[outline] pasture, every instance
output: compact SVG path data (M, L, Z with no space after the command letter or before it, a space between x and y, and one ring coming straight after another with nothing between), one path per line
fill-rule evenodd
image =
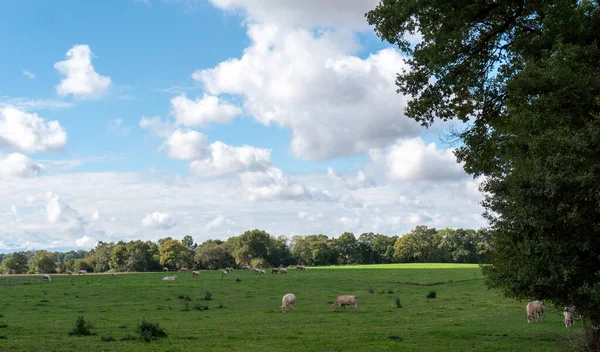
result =
M579 321L569 330L562 324L562 312L549 307L545 322L528 324L525 317L525 303L504 299L496 292L487 290L477 265L429 264L419 265L395 264L387 265L310 268L303 272L290 267L288 275L272 274L260 275L239 269L222 279L219 271L202 271L200 276L192 277L192 273L176 273L177 281L161 281L163 277L174 273L119 274L115 279L108 275L52 276L52 281L40 283L39 277L0 277L0 288L0 350L5 351L339 351L553 351L575 348L582 325ZM159 324L169 336L149 343L129 338L140 336L134 331L142 318ZM347 312L332 312L330 307L337 295L358 295L359 313L348 307ZM94 323L93 336L77 337L68 335L79 315ZM293 292L297 299L294 312L282 313L280 308L282 295ZM6 285L12 281L38 283L27 285ZM430 290L436 290L436 298L425 298ZM212 300L203 300L206 290L212 293ZM431 286L414 285L409 283L441 283ZM402 308L395 307L394 297L399 297Z

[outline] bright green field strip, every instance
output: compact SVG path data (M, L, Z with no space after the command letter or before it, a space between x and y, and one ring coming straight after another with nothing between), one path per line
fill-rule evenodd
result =
M236 271L222 280L217 272L203 272L199 278L180 272L175 282L160 281L164 274L141 274L123 275L111 280L107 275L62 277L55 276L52 281L37 285L0 286L0 327L0 337L0 351L296 351L541 351L564 350L570 337L580 332L581 323L570 329L563 327L561 311L549 310L545 323L527 324L524 307L526 303L503 299L499 294L486 288L482 279L445 284L428 287L397 284L401 281L422 281L455 280L472 277L474 267L439 269L407 268L400 270L375 270L368 268L352 270L292 270L286 275L258 275L245 271ZM168 334L167 338L148 344L137 341L102 342L100 336L111 336L118 339L129 334L135 335L135 326L142 318L159 323ZM358 295L360 312L330 312L331 302L340 294ZM95 322L94 337L72 337L68 335L78 315ZM281 297L290 291L297 296L296 311L283 314L280 309ZM185 304L177 295L190 296L189 311L181 311ZM214 299L208 302L200 299L206 289L211 291ZM193 304L207 304L210 310L198 311L193 309ZM425 296L431 290L437 291L437 298L428 300ZM398 296L404 308L395 308L393 296ZM221 302L226 308L216 308Z
M446 269L450 268L473 269L479 269L479 264L459 264L437 263L411 263L407 264L403 263L397 263L395 264L384 264L362 265L333 266L310 267L309 270L312 269ZM291 270L296 270L292 268Z

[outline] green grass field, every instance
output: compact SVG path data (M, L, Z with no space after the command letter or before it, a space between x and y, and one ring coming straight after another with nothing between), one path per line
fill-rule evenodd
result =
M581 321L568 330L562 323L562 312L549 307L545 322L527 324L524 309L526 303L503 299L499 293L487 289L477 266L425 264L421 265L386 265L310 268L306 271L291 269L287 275L268 274L259 276L251 272L238 270L222 280L218 271L203 271L199 277L192 277L191 273L178 273L175 282L162 281L163 273L139 274L122 274L112 279L107 275L53 276L52 282L27 285L5 285L12 282L40 282L38 277L0 277L0 351L266 351L562 351L575 348L581 329ZM134 330L142 318L159 324L169 336L148 344L137 340L120 341L125 336L138 336ZM331 312L330 305L341 294L358 295L360 312ZM95 323L94 336L78 337L68 336L79 314ZM281 296L292 292L297 296L296 311L281 313ZM430 289L438 292L435 299L425 298ZM206 289L212 293L212 300L202 300ZM399 296L403 308L397 308L392 299ZM208 310L194 310L196 304L208 305ZM413 285L405 282L428 284L447 282L430 286ZM185 310L185 297L189 297L189 311ZM117 341L105 342L101 337L112 337Z

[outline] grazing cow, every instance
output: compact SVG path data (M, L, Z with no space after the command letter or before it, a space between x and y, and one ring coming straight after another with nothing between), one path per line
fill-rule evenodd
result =
M298 270L306 270L306 267L302 265L297 265L296 268Z
M265 274L265 270L262 270L262 269L258 271L258 274L263 275Z
M528 324L534 321L536 322L540 322L540 318L543 322L545 319L545 307L543 303L539 301L535 301L529 302L526 307L527 318Z
M41 276L42 278L47 280L50 281L51 281L51 279L50 275L46 274L42 274Z
M192 271L192 276L199 276L200 274L200 272L198 271Z
M113 272L111 272L110 275L111 278L115 277L116 279L117 275L117 274Z
M177 276L175 275L171 276L168 276L163 278L162 280L165 281L175 281Z
M181 272L187 272L188 270L188 268L187 267L183 267L178 270Z
M259 273L259 269L255 267L252 267L251 270L256 273L258 274Z
M568 328L574 325L574 319L575 307L573 306L568 306L570 307L565 307L563 311L565 328L566 327Z
M280 274L287 274L288 272L287 268L281 268L280 270Z
M222 270L224 271L221 271L221 277L228 276L228 272L226 270Z
M72 271L68 270L66 270L66 272L68 275L72 275Z
M242 269L247 270L253 269L249 266L246 265L242 267Z
M79 270L78 275L86 274L88 272L85 270Z
M163 272L167 272L170 270L166 267L163 267Z
M338 308L336 307L340 307L340 312L343 308L345 312L346 310L345 305L354 305L356 313L359 310L357 300L357 296L343 295L337 297L333 305L332 306L332 312Z
M271 271L272 274L278 273L279 271L279 269L277 268L272 268Z
M291 293L287 293L289 294L284 295L282 299L282 304L281 308L284 313L286 312L286 308L289 308L290 310L294 310L296 297L295 296L295 295Z

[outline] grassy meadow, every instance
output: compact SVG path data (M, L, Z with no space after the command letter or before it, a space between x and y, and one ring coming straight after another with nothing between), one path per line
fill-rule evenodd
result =
M191 273L177 273L177 281L161 281L165 273L123 274L111 279L108 275L53 276L51 282L40 283L39 277L0 277L0 351L295 351L562 351L576 348L581 321L568 330L562 323L562 312L549 307L545 322L527 324L524 307L527 303L504 299L498 292L487 290L477 265L414 264L310 268L304 272L290 268L287 275L273 274L259 275L239 269L222 279L218 271L202 271L200 277L192 277ZM142 319L159 324L169 336L149 343L131 339L138 336L136 326ZM355 314L352 307L347 307L347 312L332 312L330 307L336 297L343 294L357 295L360 312ZM94 323L93 336L76 337L69 335L79 314ZM281 297L287 293L294 293L297 299L295 312L281 313ZM399 297L402 308L396 308L393 297ZM432 290L436 290L436 298L425 297ZM203 299L207 290L212 294L211 300ZM433 284L429 286L413 285L408 282ZM8 285L27 281L30 285Z

